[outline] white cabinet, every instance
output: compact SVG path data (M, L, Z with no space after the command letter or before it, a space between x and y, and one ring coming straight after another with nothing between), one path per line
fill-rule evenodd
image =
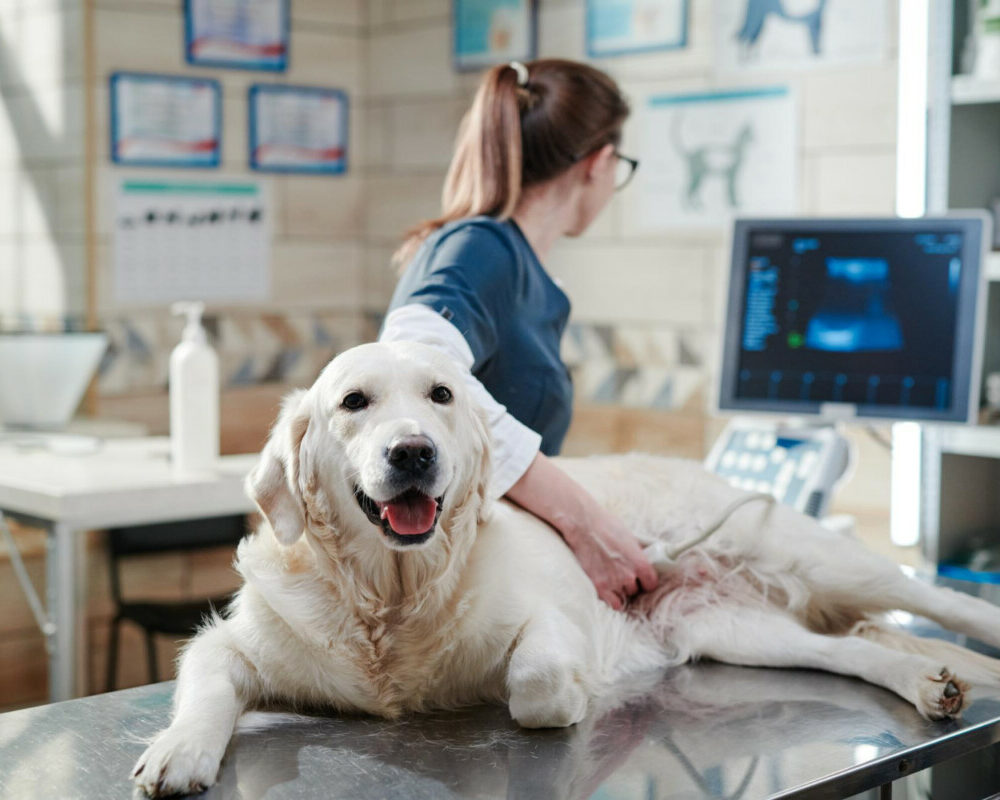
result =
M922 556L930 563L965 561L971 551L1000 550L1000 427L952 425L919 425L904 423L893 426L893 453L907 453L909 463L893 466L893 530L900 524L916 525L919 531Z
M949 209L982 208L991 210L994 200L1000 201L1000 75L988 80L962 74L961 66L968 33L970 0L929 0L927 107L927 161L925 199L928 214L941 213ZM994 253L986 264L986 274L989 279L983 373L1000 372L1000 253ZM900 69L910 69L911 65L901 64Z

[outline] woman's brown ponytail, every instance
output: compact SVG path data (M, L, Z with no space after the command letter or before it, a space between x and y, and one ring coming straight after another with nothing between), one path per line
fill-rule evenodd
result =
M513 214L524 188L556 177L593 150L610 142L617 143L622 123L628 114L628 106L614 81L603 72L581 63L557 59L544 59L527 63L527 81L519 83L519 71L507 63L488 70L460 127L453 157L443 187L441 217L425 221L410 231L393 260L399 266L405 266L427 236L449 222L482 214L505 220Z
M455 151L445 182L442 197L443 216L452 219L484 213L504 218L512 214L514 202L521 191L522 149L517 74L509 65L492 68L486 75L462 124Z

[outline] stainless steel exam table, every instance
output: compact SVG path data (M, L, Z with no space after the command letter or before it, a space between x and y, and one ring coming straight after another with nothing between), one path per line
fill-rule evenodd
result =
M961 721L927 722L895 694L855 679L804 670L750 669L711 662L676 668L636 686L571 730L519 731L502 707L480 707L389 722L367 717L310 717L257 713L246 716L225 757L218 784L200 796L213 799L314 798L598 798L843 798L881 785L881 797L890 797L892 780L1000 742L1000 690L976 692ZM129 770L144 748L143 740L167 724L174 683L165 683L0 714L0 800L133 798ZM906 624L924 634L943 635L933 624L914 619ZM971 587L972 591L990 596L996 587Z

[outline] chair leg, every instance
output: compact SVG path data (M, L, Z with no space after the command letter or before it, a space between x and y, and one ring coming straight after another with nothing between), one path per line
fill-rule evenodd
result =
M117 664L119 653L119 631L121 618L116 616L111 622L107 653L106 678L106 692L114 691L116 683Z
M146 640L146 645L148 664L150 683L158 683L158 671L154 635L151 630L145 628Z

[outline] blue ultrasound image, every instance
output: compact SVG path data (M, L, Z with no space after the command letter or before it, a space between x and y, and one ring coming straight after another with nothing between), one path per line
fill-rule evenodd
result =
M748 239L736 397L750 400L948 408L952 400L953 341L956 332L963 238L960 232L917 233L898 231L787 233L771 231L751 234Z
M900 321L888 306L887 299L891 287L888 261L882 258L827 258L826 263L827 283L823 302L806 326L805 347L817 350L847 352L899 350L904 346Z

